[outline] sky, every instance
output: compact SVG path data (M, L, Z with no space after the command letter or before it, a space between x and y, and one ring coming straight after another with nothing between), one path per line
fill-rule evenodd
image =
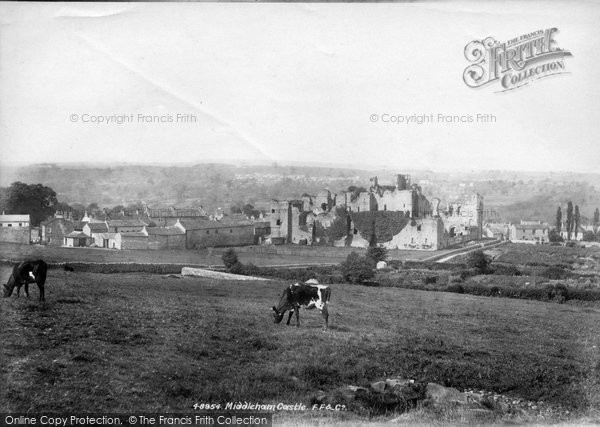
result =
M41 3L0 2L0 145L2 166L38 163L135 163L186 164L212 161L297 162L448 171L505 170L598 172L600 119L599 39L600 3L557 1L488 2L344 3L325 4L255 3ZM502 43L539 30L555 28L554 45L573 54L564 58L564 72L505 92L498 81L478 88L467 87L462 74L471 63L465 58L465 47L473 41L492 37ZM417 116L430 118L417 124Z

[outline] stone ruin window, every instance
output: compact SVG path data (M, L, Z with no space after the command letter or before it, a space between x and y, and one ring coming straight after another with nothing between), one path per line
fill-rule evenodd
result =
M275 209L271 209L271 213L275 213Z
M232 231L234 230L230 229L230 233L234 232Z
M420 224L418 225L417 226L417 231L421 231L421 224Z
M206 230L206 234L210 234L210 230Z
M276 221L276 225L281 225L281 220L279 219L277 220Z

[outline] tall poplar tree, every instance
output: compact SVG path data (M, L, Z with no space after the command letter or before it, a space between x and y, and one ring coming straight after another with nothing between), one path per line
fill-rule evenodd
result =
M569 201L567 207L567 220L566 224L567 230L566 228L567 234L567 239L569 240L571 239L571 235L573 228L573 205L571 201Z

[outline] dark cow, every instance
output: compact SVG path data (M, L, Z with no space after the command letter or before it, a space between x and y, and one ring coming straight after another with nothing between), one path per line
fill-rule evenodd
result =
M42 260L35 261L24 261L14 266L12 273L4 287L4 297L10 297L15 287L17 288L17 297L19 297L21 286L25 285L25 293L28 298L29 296L29 292L28 288L30 283L37 283L39 290L39 301L45 301L45 295L44 288L47 272L47 264Z
M296 322L296 326L300 327L299 316L299 310L302 305L308 309L318 308L322 313L325 322L324 329L328 328L328 304L330 297L331 291L328 286L319 285L315 279L312 279L303 284L299 283L293 284L285 289L277 307L273 307L273 314L275 323L279 324L282 320L286 311L289 310L289 314L286 325L290 324L291 317L295 312Z

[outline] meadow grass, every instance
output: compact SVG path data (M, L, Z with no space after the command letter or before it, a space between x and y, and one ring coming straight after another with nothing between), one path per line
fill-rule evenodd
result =
M339 284L331 285L330 329L323 333L321 315L316 311L301 310L301 328L273 324L271 310L288 281L236 282L188 278L183 279L147 274L99 274L50 270L46 290L47 303L36 303L37 289L32 290L32 299L13 298L1 300L3 327L0 332L3 388L0 397L0 411L114 411L191 411L194 403L256 402L261 403L303 403L309 406L320 392L330 392L344 385L366 386L372 381L395 376L464 389L482 389L520 398L557 405L579 415L600 409L600 309L537 302L392 288L378 288ZM357 408L355 412L329 413L278 414L279 419L342 422L369 416Z

